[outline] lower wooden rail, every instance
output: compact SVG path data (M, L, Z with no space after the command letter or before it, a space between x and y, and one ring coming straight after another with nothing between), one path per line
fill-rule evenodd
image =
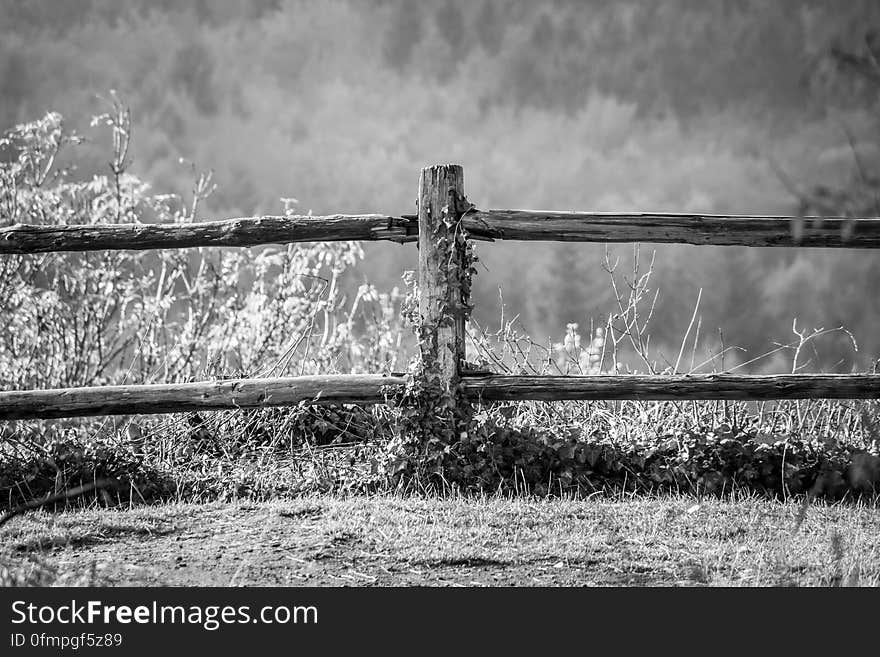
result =
M104 415L149 414L212 410L291 406L304 402L310 404L369 404L385 402L386 386L403 386L403 377L375 375L318 375L311 376L256 379L237 379L171 384L129 385L0 392L0 420L39 419Z
M133 385L0 392L0 420L43 419L84 416L170 413L194 411L290 406L300 404L364 404L385 403L387 395L403 391L406 379L400 375L322 375L263 379L236 379L174 384ZM771 400L816 398L857 399L880 398L880 374L841 375L821 374L754 376L722 374L683 375L522 376L487 375L475 376L464 374L461 383L466 399L472 403L525 400L551 401L578 400Z
M880 398L880 374L839 375L834 374L768 375L701 374L697 375L610 375L588 376L505 376L465 377L462 382L466 395L473 400L496 401L529 400L550 401L573 400L772 400L818 398L851 399Z

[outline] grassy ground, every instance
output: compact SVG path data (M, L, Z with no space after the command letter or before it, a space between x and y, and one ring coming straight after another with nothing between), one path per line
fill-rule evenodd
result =
M285 502L158 506L121 510L88 510L55 514L39 513L17 518L0 529L1 578L4 584L129 585L328 585L333 586L456 585L622 585L809 586L880 585L880 508L873 506L780 503L745 496L723 501L683 497L561 500L365 497L312 496Z

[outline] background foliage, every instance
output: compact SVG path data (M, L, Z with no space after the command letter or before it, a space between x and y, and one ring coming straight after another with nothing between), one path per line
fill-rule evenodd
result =
M137 131L129 170L162 192L190 193L189 161L214 172L218 190L201 208L206 218L283 211L279 197L297 197L298 210L412 212L419 167L449 160L464 164L469 199L481 207L779 213L798 211L817 185L834 212L876 215L877 99L869 58L877 51L880 9L874 1L801 0L770 4L753 0L635 2L499 1L419 3L390 0L311 2L292 0L177 2L148 0L1 0L0 19L0 124L6 128L56 109L89 139L78 155L85 176L105 166L109 136L87 130L87 117L104 109L96 95L116 88L132 110ZM748 360L775 341L789 342L792 317L802 326L849 327L861 347L857 353L841 335L829 334L809 368L844 371L867 368L880 350L880 310L870 293L880 279L880 261L870 253L666 246L658 248L654 283L661 290L652 332L653 357L672 358L702 287L700 356L718 353L722 342L749 350L728 353L727 364ZM602 323L615 305L601 266L603 246L496 244L480 252L487 271L475 279L476 318L483 326L498 323L501 286L508 319L517 313L524 328L536 338L561 335L567 323ZM401 271L414 268L414 249L370 245L370 256L341 283L351 293L368 278L381 289L398 284ZM783 362L765 358L748 368L780 371ZM628 267L628 248L613 249Z

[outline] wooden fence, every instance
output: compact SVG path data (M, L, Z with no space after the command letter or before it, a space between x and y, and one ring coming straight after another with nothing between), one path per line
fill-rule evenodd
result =
M880 374L743 376L726 374L673 375L518 376L473 374L463 369L467 292L455 270L466 264L464 234L479 241L518 240L674 243L768 247L880 248L880 218L803 217L684 214L545 212L522 210L480 210L465 202L462 167L455 165L437 165L421 170L418 215L267 216L188 224L55 226L16 225L0 229L0 255L68 251L243 246L319 241L388 240L400 243L419 242L419 314L430 335L420 346L424 357L437 364L441 378L435 385L462 390L462 403L518 400L727 399L880 398ZM0 420L254 408L300 404L379 404L406 385L404 377L391 375L328 375L225 380L172 384L110 386L0 392Z

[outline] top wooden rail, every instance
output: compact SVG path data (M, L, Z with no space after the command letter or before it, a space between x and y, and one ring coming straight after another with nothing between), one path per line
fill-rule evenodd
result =
M538 241L679 243L699 245L770 247L880 248L880 218L761 216L669 213L596 213L517 210L474 210L465 213L460 221L473 239ZM389 241L405 243L418 241L418 221L415 215L394 216L377 214L337 215L321 216L263 216L194 223L165 224L15 225L0 228L0 254L21 254L63 251L112 250L135 250L221 246L234 247L324 241Z
M141 250L167 248L184 248L218 246L239 247L300 242L337 241L388 240L403 243L417 240L417 222L413 219L376 214L356 215L335 215L322 216L262 216L193 223L165 224L17 225L0 228L0 254L20 254L62 251L113 250Z
M697 245L773 247L880 248L880 218L810 217L668 213L598 213L519 210L472 210L463 217L463 224L471 235L488 239L541 241L680 243Z

